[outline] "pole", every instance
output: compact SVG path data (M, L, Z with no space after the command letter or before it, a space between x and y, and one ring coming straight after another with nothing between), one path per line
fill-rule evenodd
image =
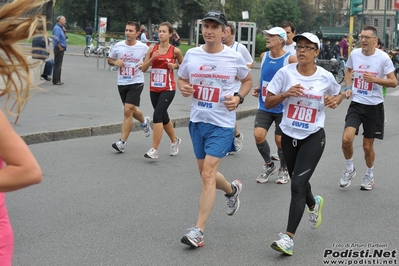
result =
M95 0L95 7L94 22L94 37L96 37L97 29L98 26L97 23L98 25L97 18L98 2L98 0Z
M396 12L395 21L396 19L395 26L395 48L398 47L399 43L398 42L399 38L398 33L399 28L398 30L399 18L399 12L397 9L396 11L395 14Z
M351 52L352 50L353 37L354 21L354 16L352 15L350 15L349 33L349 42L348 55L348 57Z
M333 12L332 8L333 10L332 5L332 0L330 0L330 20L329 24L330 28L332 25L332 10Z
M387 45L386 40L386 15L387 0L385 0L384 9L384 17L383 28L383 32L382 39L384 44Z

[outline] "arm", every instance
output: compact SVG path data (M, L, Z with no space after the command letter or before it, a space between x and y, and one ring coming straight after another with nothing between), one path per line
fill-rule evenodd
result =
M124 63L122 59L114 59L110 57L109 56L107 60L109 65L111 66L115 66L120 67L124 66Z
M292 86L289 90L284 92L277 95L276 95L270 91L268 91L267 96L265 102L265 106L268 110L275 107L282 102L287 98L292 96L297 97L303 95L303 89L301 85L299 84L295 84L297 85Z
M371 83L375 83L379 85L387 87L391 87L395 88L397 84L397 80L394 74L394 72L391 72L387 74L387 78L385 79L375 77L371 74L367 72L365 73L364 74L364 80L367 82Z
M35 184L40 183L42 179L42 173L41 168L26 144L13 129L7 119L3 112L0 111L0 158L2 158L7 165L4 168L0 169L0 192L8 192L23 188Z
M256 97L257 98L259 97L260 85L260 81L258 81L257 85L255 87L252 92L252 96ZM262 63L263 58L265 54L265 52L263 52L260 56L260 62Z
M194 90L191 84L190 84L188 79L184 79L180 77L179 77L178 81L178 85L181 92L183 96L184 97L188 97L192 95L194 91Z
M140 68L142 72L146 72L148 69L152 64L153 59L159 55L159 51L155 51L157 52L153 53L153 47L155 46L150 46L148 50L143 63L140 65L139 70Z
M175 63L169 63L168 66L171 70L176 69L178 69L180 64L182 63L183 59L183 55L180 49L179 49L175 47L174 50Z
M347 90L344 92L346 99L349 99L352 93L352 87L351 87L353 71L352 69L347 67L345 70L345 77L344 79L346 88L345 86L345 90Z
M246 96L250 91L252 87L252 76L250 72L249 72L245 78L240 80L241 84L238 94L245 98ZM223 102L228 110L231 111L236 109L240 103L240 97L238 96L227 95L225 96L226 100L224 101Z

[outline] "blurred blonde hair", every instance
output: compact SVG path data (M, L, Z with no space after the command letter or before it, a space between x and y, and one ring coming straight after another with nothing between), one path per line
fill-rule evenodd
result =
M35 85L31 83L30 62L27 58L27 54L18 43L19 41L31 38L36 33L39 25L43 25L44 29L44 33L46 33L45 18L40 15L43 5L49 0L15 0L11 2L4 4L0 8L0 75L2 79L2 84L5 87L0 87L0 97L5 95L5 111L9 114L16 115L15 125L17 122L20 114L26 104L29 97L29 88Z

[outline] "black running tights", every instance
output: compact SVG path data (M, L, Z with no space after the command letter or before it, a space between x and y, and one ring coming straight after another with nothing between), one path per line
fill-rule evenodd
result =
M170 119L168 115L167 109L168 109L173 100L175 95L175 91L164 91L162 92L150 92L150 97L154 110L153 119L153 123L163 123L163 125L167 125L169 123Z
M294 234L301 220L305 209L305 204L309 207L314 207L315 202L309 181L323 153L325 145L325 133L324 128L302 140L294 139L282 133L282 148L291 180L291 198L287 228L287 232Z

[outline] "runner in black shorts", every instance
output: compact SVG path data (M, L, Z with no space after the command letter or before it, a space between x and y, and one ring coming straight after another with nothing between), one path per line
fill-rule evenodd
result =
M361 124L363 124L363 147L367 169L360 187L361 190L371 190L374 186L374 168L375 154L373 146L374 138L383 140L384 128L384 108L383 103L384 99L382 89L384 87L396 87L397 81L394 72L395 69L391 60L386 53L376 48L378 39L376 29L371 26L365 26L362 31L359 37L362 44L362 49L355 49L350 55L346 64L345 81L346 86L344 90L346 98L351 100L345 120L345 127L342 139L342 148L346 163L346 168L339 182L339 186L343 188L347 187L351 184L351 180L356 174L355 168L353 162L353 142Z

